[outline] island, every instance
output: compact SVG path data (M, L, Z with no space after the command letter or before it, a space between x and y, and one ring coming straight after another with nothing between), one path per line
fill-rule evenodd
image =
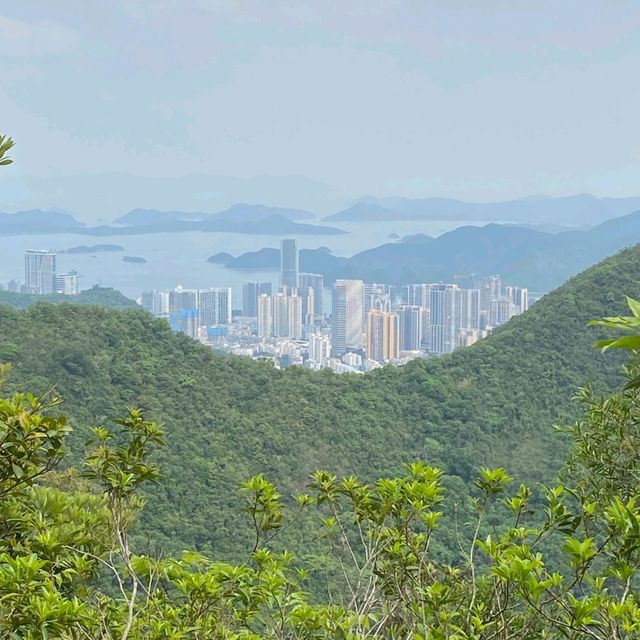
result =
M94 245L82 245L74 247L61 251L61 253L74 254L89 254L105 252L118 252L124 250L123 246L112 244L98 244Z
M219 264L225 265L234 259L234 256L225 252L221 252L216 254L209 257L206 261L210 263Z
M142 257L132 256L125 256L121 259L126 262L137 263L146 263L147 261L146 259Z

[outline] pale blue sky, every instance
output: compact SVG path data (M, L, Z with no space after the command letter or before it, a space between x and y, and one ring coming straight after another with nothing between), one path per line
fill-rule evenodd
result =
M557 195L581 192L617 196L640 194L640 1L411 0L241 1L24 0L0 3L0 130L16 138L14 174L43 178L115 171L152 177L210 174L249 178L255 176L301 176L329 184L344 195L433 195L485 200L543 193Z

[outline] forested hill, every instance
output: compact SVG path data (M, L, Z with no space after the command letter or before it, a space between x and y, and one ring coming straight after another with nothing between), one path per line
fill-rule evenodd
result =
M369 479L398 471L402 462L421 457L446 468L452 493L464 497L466 484L482 464L500 464L522 479L549 481L565 450L551 424L578 412L569 398L586 379L603 391L616 383L620 360L591 349L597 332L585 326L590 319L624 312L624 294L640 297L640 247L635 247L607 260L568 282L479 344L443 358L415 361L402 368L387 368L362 376L338 376L329 371L315 372L294 367L280 372L267 363L216 354L185 337L173 335L166 323L141 312L66 305L37 304L24 312L0 305L0 359L14 364L10 387L41 391L53 385L65 401L64 410L76 428L70 442L78 457L90 426L123 413L125 406L140 406L166 427L168 448L159 455L165 478L150 492L142 523L151 540L170 549L195 548L230 556L248 543L241 533L248 528L239 525L239 484L256 472L263 472L287 491L301 490L311 470L322 467L341 473L355 472Z
M96 285L89 289L81 291L77 296L70 296L56 293L45 295L37 295L0 291L0 304L6 304L21 309L25 309L36 303L46 302L56 304L64 303L86 305L96 305L114 309L140 309L139 305L116 289L105 287L100 287Z

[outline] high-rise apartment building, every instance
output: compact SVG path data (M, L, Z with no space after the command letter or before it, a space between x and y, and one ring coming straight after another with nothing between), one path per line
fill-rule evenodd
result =
M403 298L407 306L417 306L428 310L430 307L430 289L431 285L427 284L410 284L403 287Z
M316 314L315 311L315 289L312 287L302 287L298 289L298 294L302 301L302 323L304 327L314 326Z
M281 242L281 273L280 284L287 287L287 291L290 293L298 287L298 258L297 243L295 239L283 239Z
M454 351L456 344L456 292L460 290L455 284L431 284L430 289L430 323L426 348L429 353L435 354L448 353Z
M295 339L299 339L303 337L303 315L302 311L303 307L303 302L301 297L295 294L288 297L288 328L287 337Z
M489 315L489 323L491 327L496 327L506 323L509 319L518 313L516 308L511 299L505 297L496 300L492 300L490 304Z
M211 288L213 289L198 290L197 301L200 326L206 327L225 324L231 324L232 320L232 293L231 288Z
M63 274L57 274L55 278L55 288L56 292L66 295L79 295L79 276L76 270L71 272Z
M333 351L335 355L340 356L348 351L361 349L363 345L364 297L364 283L360 280L352 280L340 279L335 282L333 292L332 319L332 329Z
M320 274L306 273L300 273L299 278L298 285L300 289L311 288L313 289L314 305L313 311L314 315L319 317L323 315L324 276Z
M171 312L171 293L168 291L161 291L154 290L143 292L141 298L142 307L149 312L156 316L168 316Z
M331 341L328 335L320 334L313 334L309 336L309 341L308 354L309 360L320 365L325 365L330 356L331 348Z
M258 336L263 338L271 336L273 331L273 310L272 297L266 294L262 294L258 297L257 304L258 332Z
M43 295L54 293L56 290L56 252L48 250L27 250L25 253L25 291L30 294Z
M456 331L465 330L474 330L480 328L480 291L477 289L457 289L455 293L457 299L455 307L456 315Z
M374 309L370 309L367 318L366 339L365 350L368 359L382 363L398 358L399 352L399 319L397 314Z
M373 309L389 312L391 309L391 289L390 285L378 283L364 283L364 290L365 299L364 306L364 314L366 319L370 310Z
M195 289L186 289L179 285L170 293L170 311L172 312L184 310L197 310L198 306L198 291Z
M276 337L288 337L289 333L289 299L286 293L280 292L272 297L273 321L273 335Z
M511 300L517 309L517 313L523 313L528 310L529 306L528 293L528 289L512 286L507 286L505 289L505 297Z
M248 317L257 317L257 301L259 296L263 294L271 295L272 291L272 286L271 282L248 282L243 285L243 307L242 305L243 316Z
M399 307L400 347L400 351L417 351L421 349L422 337L423 333L422 328L423 313L421 307L405 305Z

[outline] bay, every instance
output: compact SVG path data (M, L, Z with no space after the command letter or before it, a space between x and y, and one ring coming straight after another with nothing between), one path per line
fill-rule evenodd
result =
M57 265L59 273L75 270L81 275L81 288L89 288L95 284L118 289L131 298L138 298L142 291L152 289L170 289L180 284L186 288L232 287L234 308L241 306L242 284L248 281L270 281L277 287L278 271L233 271L216 264L208 263L207 258L219 252L226 252L235 256L265 247L279 247L279 236L226 233L186 232L137 235L92 236L73 234L63 234L0 236L0 281L5 283L13 279L20 282L24 281L24 253L26 249L51 249L62 251L79 245L116 244L123 247L124 251L92 254L58 254ZM486 224L477 222L433 221L386 221L371 223L343 223L336 225L348 232L343 235L301 235L296 237L299 248L329 247L336 255L349 257L356 253L393 240L389 238L390 234L402 236L420 233L436 236L460 226ZM132 263L121 260L125 255L145 258L146 263Z

